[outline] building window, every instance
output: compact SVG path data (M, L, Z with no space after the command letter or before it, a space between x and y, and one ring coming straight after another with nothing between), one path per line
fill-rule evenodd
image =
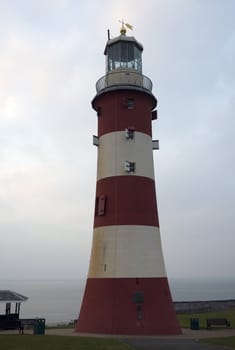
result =
M124 164L124 168L126 172L130 173L133 172L131 173L135 172L136 164L135 162L125 161Z
M144 293L141 291L135 291L133 294L133 302L136 304L143 304L144 302Z
M133 127L129 127L125 129L125 133L126 139L134 139L134 134L135 128Z
M134 99L128 98L127 101L127 108L130 109L134 109Z
M124 97L123 100L123 106L128 109L134 109L135 103L133 98L128 98Z
M154 110L153 112L152 110L152 120L156 120L158 116L157 111L158 110Z
M106 203L106 195L101 195L96 198L95 211L95 215L97 216L101 216L105 215Z
M93 145L98 146L99 146L99 137L94 135L93 136Z
M155 150L159 150L159 140L152 140L152 149Z

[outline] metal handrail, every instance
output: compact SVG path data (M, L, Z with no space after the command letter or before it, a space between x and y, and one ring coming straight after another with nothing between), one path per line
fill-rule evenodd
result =
M99 79L96 84L96 89L97 93L107 88L114 86L134 86L145 89L149 91L152 91L152 84L151 80L147 77L143 75L133 71L127 70L120 70L116 71L112 71L108 73L104 76Z

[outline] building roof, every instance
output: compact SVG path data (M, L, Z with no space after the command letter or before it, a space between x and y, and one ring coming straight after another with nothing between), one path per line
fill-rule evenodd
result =
M107 41L106 46L104 52L105 56L107 53L107 47L112 45L118 42L132 42L142 51L143 51L143 47L141 43L140 43L133 37L122 35L119 36L114 38Z
M0 302L23 302L27 300L29 298L13 291L5 290L0 290Z

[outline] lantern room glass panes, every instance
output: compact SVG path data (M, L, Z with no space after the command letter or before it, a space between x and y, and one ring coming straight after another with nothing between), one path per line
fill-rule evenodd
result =
M111 71L115 69L131 69L135 70L140 73L142 73L141 54L141 50L137 47L136 47L134 43L130 42L118 42L108 47L107 54L107 71Z

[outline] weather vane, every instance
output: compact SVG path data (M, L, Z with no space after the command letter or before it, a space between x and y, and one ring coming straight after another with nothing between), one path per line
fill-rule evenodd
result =
M127 30L126 28L131 29L129 30L133 30L133 26L131 24L127 23L125 23L123 19L118 21L122 24L120 31L121 34L124 35L125 35Z

